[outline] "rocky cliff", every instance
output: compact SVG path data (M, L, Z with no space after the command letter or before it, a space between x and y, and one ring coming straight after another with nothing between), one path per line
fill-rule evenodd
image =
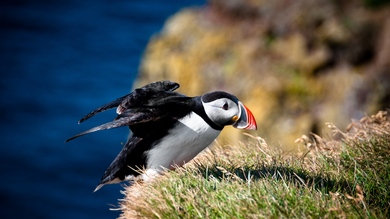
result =
M310 132L321 133L326 122L333 122L336 126L345 127L350 121L389 107L390 97L390 7L385 4L378 7L372 7L376 1L353 1L303 0L296 1L276 0L272 1L258 0L211 0L203 7L185 9L170 18L160 33L152 38L145 52L136 86L159 80L171 80L181 83L180 92L189 95L197 95L213 90L225 90L238 96L253 112L257 120L259 129L257 134L264 138L272 145L281 145L288 150L296 149L295 139ZM242 137L240 132L227 128L219 139L221 143L234 143Z

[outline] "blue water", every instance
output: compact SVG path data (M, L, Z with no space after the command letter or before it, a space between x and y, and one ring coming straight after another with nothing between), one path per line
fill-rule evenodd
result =
M135 79L142 54L151 36L159 31L168 17L184 7L194 5L202 6L205 0L140 0L132 1L82 0L42 0L38 1L16 0L8 3L0 2L0 65L1 69L0 96L1 137L0 158L1 179L0 184L0 218L116 218L120 213L108 209L118 205L118 199L122 198L120 185L110 185L104 187L96 193L92 193L103 173L122 147L121 143L125 142L128 132L125 128L96 133L75 140L65 144L64 140L73 135L95 125L112 120L116 112L110 111L77 126L77 121L86 113L98 106L129 92Z

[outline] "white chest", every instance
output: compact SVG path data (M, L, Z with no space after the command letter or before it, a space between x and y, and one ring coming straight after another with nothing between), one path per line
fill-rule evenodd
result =
M195 113L190 113L189 115L181 119L176 127L170 131L168 135L162 139L155 147L147 152L147 169L152 169L161 170L164 168L170 169L176 165L181 166L195 157L195 156L212 143L219 134L221 130L216 130L210 127L200 116Z

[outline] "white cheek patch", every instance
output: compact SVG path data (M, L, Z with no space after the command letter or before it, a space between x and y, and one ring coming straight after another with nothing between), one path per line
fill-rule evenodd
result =
M203 106L206 114L210 119L211 121L220 126L223 127L223 126L231 124L233 116L240 116L239 110L240 110L237 104L231 100L226 98L222 98L211 102L206 103L202 101ZM224 103L228 103L229 108L227 110L223 109Z

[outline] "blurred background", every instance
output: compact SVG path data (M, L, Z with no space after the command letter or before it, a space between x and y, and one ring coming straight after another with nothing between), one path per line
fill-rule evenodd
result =
M106 186L96 193L92 193L105 170L118 153L122 147L121 143L126 141L128 130L119 129L64 143L68 137L93 126L113 119L115 112L111 111L81 125L77 125L77 121L92 109L129 92L137 75L139 63L150 37L160 31L166 19L184 7L191 6L202 6L205 2L201 0L176 1L172 0L138 0L126 1L86 0L80 1L66 0L47 0L29 1L18 0L0 2L1 27L0 34L1 67L0 96L1 135L0 164L1 173L0 192L0 218L116 218L120 212L108 210L118 206L118 199L124 197L120 193L122 187L118 185Z
M127 93L135 86L164 79L181 83L180 93L195 95L218 89L233 93L249 107L256 117L259 130L250 134L262 136L269 144L289 152L303 151L293 140L311 132L327 136L324 122L332 122L343 130L350 121L390 107L390 9L388 0L353 0L349 1L309 0L290 1L282 0L198 0L176 1L172 0L114 1L19 1L0 2L1 29L0 40L1 63L0 99L2 144L0 154L2 179L0 184L1 218L115 218L120 212L107 210L117 206L118 199L123 198L120 185L110 185L92 193L102 174L120 150L128 134L128 129L116 129L89 135L65 144L65 139L88 128L112 120L114 112L105 112L78 126L77 121L92 109ZM220 144L234 144L244 139L241 132L227 127L218 140Z

